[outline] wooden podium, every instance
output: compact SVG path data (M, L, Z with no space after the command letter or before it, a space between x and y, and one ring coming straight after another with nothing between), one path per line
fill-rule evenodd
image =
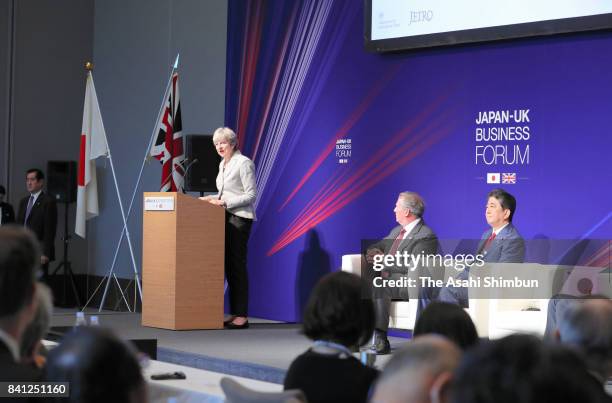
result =
M143 292L142 325L152 327L176 330L203 329L223 329L225 210L221 208L181 193L155 192L145 192L144 197L143 222Z

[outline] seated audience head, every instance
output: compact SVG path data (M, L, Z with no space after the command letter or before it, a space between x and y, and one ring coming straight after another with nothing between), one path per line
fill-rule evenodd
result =
M423 311L419 316L416 322L413 333L414 337L427 334L438 334L444 336L455 343L463 350L478 343L478 335L474 324L468 313L458 305L444 302L432 302Z
M33 317L36 310L35 285L35 277L40 255L38 242L30 232L22 227L16 226L1 226L0 231L0 328L18 343L20 342L23 332Z
M602 299L589 299L581 303L574 304L561 316L556 333L556 338L565 344L574 346L582 353L586 360L590 370L599 376L602 382L612 376L612 300L600 298Z
M497 228L507 223L511 223L516 209L516 200L514 196L502 189L495 189L489 192L486 209L486 219L489 225L495 228Z
M38 367L42 367L44 363L44 359L40 351L45 349L42 344L42 340L49 330L53 309L53 299L51 291L47 285L40 282L36 284L36 295L38 306L34 317L26 329L22 337L20 347L22 362L32 364Z
M490 403L576 403L609 401L601 385L588 371L584 362L578 354L561 345L542 343L536 336L516 334L490 342L482 343L466 352L461 364L456 372L451 393L452 402L461 403L469 402Z
M60 345L50 351L45 371L45 382L70 382L70 399L57 399L58 402L101 403L113 402L118 403L138 403L146 401L146 389L139 362L133 349L108 330L100 327L78 327L63 338Z
M374 327L374 313L372 301L361 297L361 281L358 276L344 272L333 272L322 277L313 290L306 306L303 318L303 333L312 340L323 340L338 343L350 348L364 345L370 340Z
M4 186L2 185L0 185L0 202L2 202L3 201L6 194L6 191Z
M449 398L449 390L455 368L460 364L461 350L453 343L441 336L431 335L418 337L394 354L385 367L374 389L372 403L413 403L446 402Z

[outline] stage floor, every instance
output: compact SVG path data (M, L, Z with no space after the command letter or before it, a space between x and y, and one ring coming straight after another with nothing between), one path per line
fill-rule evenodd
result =
M176 331L145 327L141 325L141 314L132 313L86 310L86 316L97 315L101 325L113 329L122 339L158 339L158 360L234 375L276 383L282 383L286 371L293 359L307 349L312 343L300 333L300 325L270 321L262 319L249 318L250 328L242 330L214 330ZM72 326L75 321L75 310L57 308L52 320L52 326ZM394 350L398 348L408 341L404 338L389 337ZM376 364L382 368L390 355L378 357Z

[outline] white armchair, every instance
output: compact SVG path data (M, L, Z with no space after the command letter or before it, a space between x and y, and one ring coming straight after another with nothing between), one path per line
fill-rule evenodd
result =
M391 303L390 314L390 320L389 325L391 328L406 329L412 330L415 324L418 300L416 298L412 298L408 301L394 301ZM359 254L342 255L342 271L352 273L361 276L361 260L362 256Z
M475 324L480 337L500 338L512 333L530 333L543 336L545 329L549 298L553 290L554 277L558 273L557 266L546 266L538 264L490 264L485 267L494 277L503 276L507 279L509 273L523 279L534 279L539 281L539 287L531 292L527 289L523 294L517 295L515 291L499 289L470 288L468 292L469 300L469 306L467 310ZM412 298L408 301L393 301L391 305L390 320L390 327L394 328L414 330L418 303L418 298ZM342 255L342 271L348 272L361 276L361 268L362 256L358 254ZM455 274L451 268L446 270L444 280Z
M520 289L496 288L492 289L472 288L468 289L469 301L468 311L474 322L480 336L495 339L514 333L528 333L543 336L546 324L548 307L548 302L553 291L553 284L555 276L558 272L556 266L547 266L533 263L517 264L502 263L504 264L489 264L482 271L496 278L501 276L507 279L515 276L521 279L532 279L538 281L538 287L533 289Z

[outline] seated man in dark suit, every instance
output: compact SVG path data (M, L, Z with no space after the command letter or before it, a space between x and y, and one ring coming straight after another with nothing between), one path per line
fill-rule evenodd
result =
M2 226L0 230L0 381L36 381L40 376L31 366L20 364L19 347L23 333L36 312L35 283L35 272L39 265L39 250L38 243L30 232L17 226Z
M398 253L404 255L435 254L438 249L438 240L435 234L424 222L423 217L425 206L423 199L415 192L401 192L397 200L394 210L396 220L399 225L392 229L384 240L373 245L367 250L367 258L370 262L377 255L394 255ZM408 288L386 287L374 289L374 302L376 319L374 344L372 348L378 354L388 354L390 350L390 344L387 337L391 299L401 299L408 300ZM384 279L398 280L407 274L409 268L403 267L398 268L390 267L382 270L381 275Z
M516 200L514 196L502 189L495 189L489 192L485 213L485 217L488 224L491 228L484 232L477 250L477 254L484 254L484 262L499 263L523 263L525 255L525 245L524 240L512 223L512 220L516 210Z
M4 201L6 193L4 186L0 185L0 225L5 225L11 223L15 221L15 217L14 212L12 205Z
M45 280L48 276L48 268L49 262L54 260L55 256L54 244L55 240L57 223L57 207L54 199L43 191L44 181L44 173L39 169L34 168L28 170L26 174L26 187L30 195L25 197L20 201L17 219L18 223L25 226L34 232L41 245L42 251L40 262L43 272Z
M487 222L491 228L483 233L476 254L483 256L483 261L489 263L523 263L525 255L525 241L511 222L516 209L516 199L509 193L502 189L493 189L488 195L485 216ZM467 288L449 286L441 288L437 299L441 301L458 304L463 307L468 307ZM419 295L419 314L434 298L436 290L429 288L422 288ZM469 279L469 269L459 272L458 279L465 280Z

